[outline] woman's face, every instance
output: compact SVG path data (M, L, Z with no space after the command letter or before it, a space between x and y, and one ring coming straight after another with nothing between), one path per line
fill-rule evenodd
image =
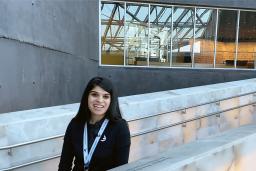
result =
M88 105L89 109L91 112L91 117L94 118L98 118L100 119L104 117L106 112L108 109L110 105L111 100L111 96L110 93L109 93L100 87L99 86L95 86L89 93L88 100Z

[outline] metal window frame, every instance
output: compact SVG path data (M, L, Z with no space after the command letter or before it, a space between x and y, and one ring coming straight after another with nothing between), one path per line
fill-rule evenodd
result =
M215 10L217 11L216 14L216 19L215 32L214 47L214 67L212 68L216 69L216 61L217 49L216 51L217 47L217 40L218 32L219 18L219 9Z
M237 21L236 26L236 42L235 53L235 57L234 62L235 68L237 68L237 64L238 54L238 43L239 33L240 19L240 10L238 10L237 13L237 19L236 23Z
M194 68L195 68L195 61L194 57L195 49L195 35L196 21L196 14L197 10L196 12L197 8L198 7L194 7L194 16L193 31L193 37L192 52L191 67Z
M151 13L150 15L151 8L151 4L149 4L148 7L148 31L147 44L148 42L147 47L147 67L151 66L150 65L150 58L149 60L150 56L151 49L150 44L150 39L151 33L150 32L151 30L150 25L151 27L150 22L150 17Z

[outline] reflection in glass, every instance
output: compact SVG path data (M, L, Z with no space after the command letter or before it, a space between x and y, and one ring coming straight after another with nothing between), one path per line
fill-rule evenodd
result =
M131 4L127 3L126 14L126 24L125 28L126 32L126 53L125 51L126 59L126 64L129 65L148 65L148 35L149 31L148 24L149 13L148 9L149 9L148 5Z
M218 30L216 53L216 68L230 68L234 67L235 54L236 50L236 36L237 16L237 11L229 10L219 10Z
M156 6L152 5L150 11L150 38L149 59L149 65L160 66L170 66L170 58L168 52L169 51L170 53L170 49L171 31L172 30L171 23L172 25L171 19L172 11L172 7Z
M194 22L194 8L189 8L175 7L173 13L173 27L172 42L173 40L172 47L172 66L179 67L191 67L192 65L192 48L193 42Z
M237 66L237 68L255 68L256 58L256 21L255 23L256 16L256 12L242 11L241 10L240 15L239 32L238 47Z
M102 2L101 7L101 60L102 65L103 64L116 65L123 65L124 63L124 4L122 3L114 3Z
M215 63L216 68L250 68L256 68L256 11L250 11L234 10L218 10L218 17L216 9L204 7L195 8L191 7L145 4L122 2L107 2L101 1L101 64L114 65L128 65L178 67L213 68ZM214 54L217 56L214 62ZM219 22L216 25L217 17ZM237 23L239 16L239 25ZM239 29L237 32L237 24ZM235 43L238 39L238 44Z
M204 8L197 8L196 11L196 17L195 34L194 55L194 57L195 67L200 68L213 68L214 58L214 45L216 25L217 11L212 9Z

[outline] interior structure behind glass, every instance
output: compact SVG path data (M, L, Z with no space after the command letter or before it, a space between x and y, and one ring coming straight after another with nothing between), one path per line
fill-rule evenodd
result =
M255 25L256 12L252 11L224 9L220 9L208 7L192 7L172 5L129 2L101 1L101 65L131 66L158 67L209 68L238 68L255 69L256 47L256 23Z

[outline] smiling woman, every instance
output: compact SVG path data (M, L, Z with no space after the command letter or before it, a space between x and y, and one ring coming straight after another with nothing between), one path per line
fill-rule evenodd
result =
M102 120L100 119L104 118L106 112L109 107L111 99L111 95L99 86L95 86L90 92L88 98L88 105L89 109L91 112L91 117L90 122L91 124L95 124L96 122Z
M130 134L127 122L122 117L120 113L118 102L115 90L110 80L100 77L96 77L90 80L84 92L77 115L72 119L68 126L65 134L63 147L59 167L59 171L82 171L86 170L93 171L103 171L128 163L130 144ZM74 159L74 165L72 168L73 162Z

